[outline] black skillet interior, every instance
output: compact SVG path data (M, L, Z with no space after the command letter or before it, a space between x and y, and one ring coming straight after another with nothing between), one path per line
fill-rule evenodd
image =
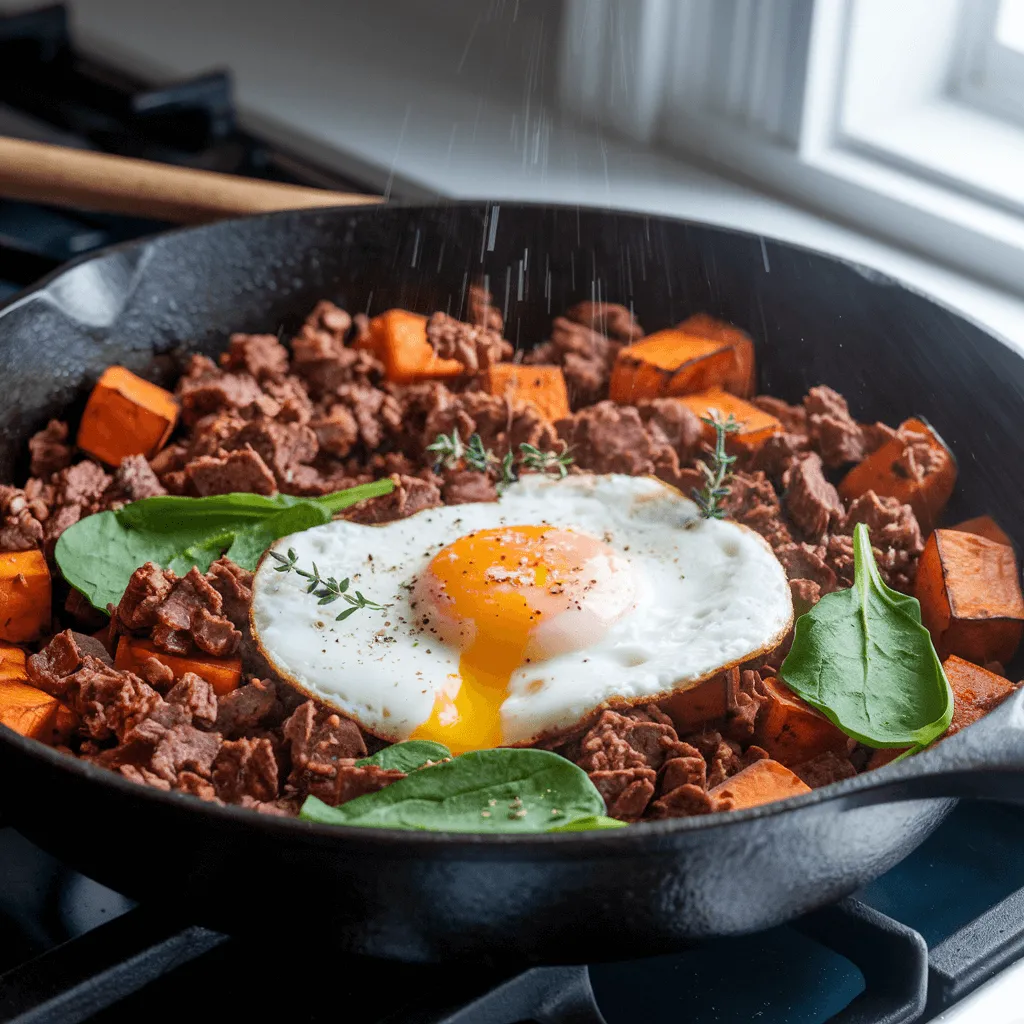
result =
M462 311L468 282L485 277L506 316L508 338L526 348L545 338L551 317L583 298L630 303L647 330L669 325L695 311L704 310L746 328L757 342L760 390L795 401L817 383L828 383L846 395L857 418L895 423L915 413L925 416L951 445L960 465L960 482L947 514L948 520L985 511L997 517L1020 544L1024 536L1014 503L1024 477L1024 466L1010 456L1024 403L1024 374L1018 354L964 319L877 272L781 242L686 222L598 210L530 205L458 204L433 208L389 206L279 214L172 234L110 250L55 275L45 288L8 304L0 322L0 373L11 399L0 406L0 479L23 470L24 439L47 419L77 406L103 368L116 361L169 380L183 347L216 354L231 331L290 332L318 299L328 296L355 313L402 306L422 311Z
M1024 404L1024 362L1012 348L963 318L879 272L792 245L697 223L574 207L465 203L434 207L366 207L278 214L167 234L86 257L0 309L0 373L9 399L0 405L0 480L22 479L27 469L25 440L51 416L73 419L102 369L119 362L170 385L190 350L216 355L234 330L290 335L317 301L327 296L352 312L375 313L394 307L463 313L468 283L484 281L505 313L507 338L527 349L545 339L552 317L583 298L629 304L649 332L701 310L740 325L756 339L759 390L795 402L811 387L825 382L845 394L857 419L895 424L914 414L933 424L956 455L960 476L944 522L984 513L992 514L1022 548L1024 529L1016 503L1024 481L1024 461L1013 456Z
M506 314L507 336L523 347L544 339L550 318L577 300L596 298L631 303L647 330L668 325L695 311L707 311L748 329L757 342L761 390L795 401L814 384L829 383L846 395L857 418L895 423L915 413L931 420L959 459L960 481L948 519L989 512L1021 543L1024 533L1012 501L1024 481L1024 462L1009 457L1022 407L1024 364L1010 348L963 319L882 275L786 244L690 223L576 208L466 204L434 208L367 208L280 214L163 236L87 258L0 310L0 372L8 399L0 405L0 480L23 473L24 442L49 416L67 416L106 366L118 362L168 382L186 349L217 353L231 331L288 332L324 296L354 311L394 307L461 312L468 282L484 276ZM692 935L761 927L843 894L906 854L940 819L942 805L871 807L867 831L856 811L811 820L806 814L842 809L823 790L800 800L806 812L767 808L738 815L734 824L687 821L587 838L586 849L612 858L604 872L578 881L606 893L622 869L610 863L634 849L636 879L660 866L651 908L673 906L677 916L654 927L649 914L640 922L650 948ZM146 875L110 861L116 844L137 841L128 822L100 846L74 842L89 825L92 806L115 822L119 806L152 827L177 836L182 860L196 850L187 883L206 894L228 890L226 870L239 871L228 843L255 843L264 853L290 857L296 870L336 871L355 896L334 895L349 947L415 958L434 958L438 950L392 906L386 923L404 938L380 931L367 940L365 924L391 896L371 872L354 890L350 884L372 852L407 864L403 838L350 840L345 853L313 828L298 829L120 783L97 787L105 773L8 736L0 736L0 765L36 774L36 786L7 791L12 817L28 834L104 880L123 879L132 895L146 893ZM760 878L777 869L781 896L767 901L748 886L744 900L728 898L723 870L730 854L744 859L750 841L780 851L776 867L762 863ZM408 845L432 880L421 892L422 876L410 873L406 900L433 893L442 909L454 883L437 858L471 858L472 842L442 849L426 839ZM515 842L478 850L517 885L543 889L541 868L526 862L512 870ZM520 937L535 956L572 956L571 941L547 919ZM463 887L446 946L472 945ZM493 900L473 920L480 933L497 934L503 920ZM927 772L927 755L894 771L893 780ZM666 873L669 850L689 858L685 875ZM950 752L975 747L962 763L983 763L983 744L950 744ZM557 884L567 890L577 883L576 867L566 864ZM44 803L62 797L66 820L56 823ZM715 878L717 896L702 896L701 873ZM595 919L614 910L608 899L588 906ZM317 853L279 846L287 833ZM743 830L761 823L760 839ZM683 920L682 908L700 911Z

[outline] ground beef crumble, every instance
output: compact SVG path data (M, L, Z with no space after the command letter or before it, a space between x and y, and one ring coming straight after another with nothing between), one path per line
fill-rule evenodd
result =
M183 424L168 446L152 458L131 455L116 466L100 466L75 450L67 423L53 419L29 441L31 477L22 488L0 484L0 550L42 550L49 558L61 533L85 515L163 493L205 497L235 491L316 495L389 475L395 491L345 510L346 519L382 524L438 505L497 500L497 474L438 466L427 448L441 433L477 434L499 457L525 443L546 450L570 449L574 472L652 474L688 493L702 482L696 463L707 454L700 420L678 400L658 398L624 406L607 399L616 353L645 334L627 306L582 301L554 320L547 341L524 353L513 353L492 295L479 285L469 286L463 321L438 311L428 320L427 337L439 357L461 361L466 372L456 379L400 386L386 381L382 363L352 342L369 331L368 318L321 301L290 341L270 334L234 334L218 360L191 355L176 386ZM350 721L274 678L249 632L252 574L221 558L205 574L194 568L182 577L149 563L135 572L105 634L143 636L168 655L241 656L243 684L220 696L196 673L176 674L157 658L143 659L135 672L115 669L105 643L61 624L98 631L95 609L62 594L50 640L27 661L30 682L63 701L79 720L72 752L135 782L270 814L295 814L308 795L336 806L404 778L403 772L356 763L379 744ZM867 523L882 577L899 591L912 586L924 539L911 507L870 492L845 505L835 487L842 474L898 433L884 424L858 423L841 394L821 385L794 405L764 394L752 401L781 422L782 430L753 453L740 453L725 504L728 516L764 537L786 571L799 612L853 579L852 528ZM603 709L555 748L587 772L612 815L626 821L706 814L726 807L711 790L767 754L753 742L768 707L762 683L788 650L788 640L760 664L725 673L726 713L698 728L682 727L655 705ZM496 362L513 358L563 368L573 413L551 424L532 405L485 393L480 374ZM849 777L868 764L863 750L842 756L831 751L792 769L811 788ZM901 463L908 478L919 479L932 469L933 451L908 433Z
M33 477L47 477L69 466L72 459L72 448L67 443L69 431L67 424L57 420L51 420L45 428L37 433L29 440L28 445L31 457L30 472Z
M572 408L578 410L606 397L609 379L616 356L625 343L636 341L643 337L643 331L628 308L616 304L585 302L572 307L564 317L556 317L552 325L550 340L525 353L524 362L559 365L563 368Z
M494 364L511 358L513 351L512 345L503 339L499 331L462 322L442 312L437 312L429 319L426 329L427 339L439 357L456 360L462 363L466 374L471 375L487 369Z

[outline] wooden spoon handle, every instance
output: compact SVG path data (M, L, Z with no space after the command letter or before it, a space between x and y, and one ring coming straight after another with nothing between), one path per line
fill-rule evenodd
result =
M149 218L182 224L207 222L229 217L279 210L383 202L379 196L345 193L270 182L214 172L183 168L142 160L0 137L0 197Z

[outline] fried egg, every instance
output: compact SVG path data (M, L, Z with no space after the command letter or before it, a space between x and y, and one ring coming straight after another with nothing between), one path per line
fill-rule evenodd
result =
M792 625L793 606L785 572L762 537L737 523L700 517L696 504L659 480L621 475L571 476L562 480L532 474L507 488L499 501L434 508L395 522L370 527L340 520L276 541L273 552L294 552L297 567L339 580L383 608L358 607L339 622L335 616L352 608L343 597L323 606L307 590L308 580L266 556L255 575L251 622L259 647L281 677L357 722L370 733L392 742L413 738L439 741L457 753L503 745L527 745L569 729L601 707L658 700L776 647Z

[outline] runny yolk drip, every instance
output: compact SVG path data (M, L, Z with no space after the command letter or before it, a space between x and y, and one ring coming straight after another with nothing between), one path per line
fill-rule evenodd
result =
M539 627L579 607L598 580L590 579L596 559L607 561L615 557L611 548L591 536L553 527L530 525L481 530L460 538L438 552L418 581L419 607L428 609L430 622L444 640L461 648L459 675L445 691L438 694L431 716L414 731L412 738L433 740L444 744L455 753L498 746L502 741L500 709L508 694L511 675L535 653L529 649Z

